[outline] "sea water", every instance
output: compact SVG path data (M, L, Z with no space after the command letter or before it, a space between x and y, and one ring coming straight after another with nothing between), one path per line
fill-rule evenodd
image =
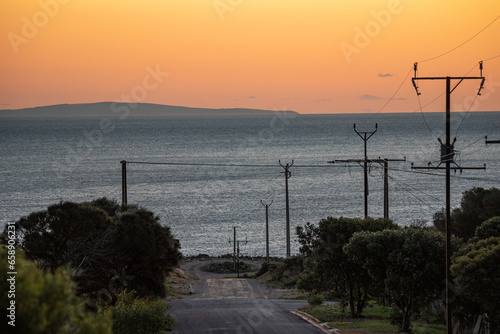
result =
M269 207L270 254L274 256L284 256L286 251L285 177L283 165L290 164L289 193L292 253L299 252L294 229L309 222L316 223L329 216L364 217L364 176L362 163L327 163L336 160L364 160L364 134L376 131L366 142L368 159L406 159L406 162L389 162L389 215L397 224L407 225L417 220L425 220L431 225L433 214L445 206L445 170L413 170L410 166L437 166L440 162L440 139L445 142L445 121L443 113L306 115L288 115L277 112L268 116L129 118L0 118L0 158L1 198L0 229L6 224L60 201L88 201L105 196L121 202L122 180L122 160L127 160L127 195L129 204L137 204L153 211L180 241L183 254L188 255L206 254L218 255L232 252L233 226L237 226L236 230L241 252L247 255L265 255L265 209L261 202L273 204ZM500 188L500 145L485 145L485 134L491 139L500 139L500 112L452 113L451 126L452 139L457 137L455 161L461 167L480 167L486 164L486 170L468 170L452 172L451 190L453 207L459 206L463 192L473 187ZM383 216L384 169L377 163L370 163L368 170L368 215L375 218Z

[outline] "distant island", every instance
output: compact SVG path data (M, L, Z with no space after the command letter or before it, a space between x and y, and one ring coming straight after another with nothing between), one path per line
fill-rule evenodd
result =
M98 103L78 104L64 104L20 109L0 110L0 118L3 117L108 117L114 115L121 117L133 117L196 116L243 116L260 115L258 116L272 115L277 112L289 114L299 114L296 112L287 110L285 111L238 108L222 109L196 108L144 103L129 103L107 102L102 102Z

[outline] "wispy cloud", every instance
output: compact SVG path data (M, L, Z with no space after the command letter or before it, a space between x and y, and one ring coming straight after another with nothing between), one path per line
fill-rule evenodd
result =
M405 101L409 99L402 97L398 98L393 98L390 100L401 101Z
M331 102L331 100L326 98L322 99L318 99L314 101L316 102Z
M12 106L12 104L8 103L1 103L0 106Z
M255 99L257 97L255 96L251 95L246 98L252 99Z
M382 74L384 73L380 73L379 72L378 77L390 77L394 76L394 74L388 73Z
M383 98L381 97L368 94L363 94L365 95L361 95L360 98L362 100L379 100Z

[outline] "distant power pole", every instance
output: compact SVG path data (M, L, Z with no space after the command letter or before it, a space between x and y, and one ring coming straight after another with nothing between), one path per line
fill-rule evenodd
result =
M271 200L272 201L268 204L265 204L261 199L260 203L265 207L266 211L266 263L269 264L269 233L268 214L268 210L271 205L272 205L273 201Z
M126 170L126 165L128 163L124 160L120 161L120 162L122 165L122 206L126 206L127 204L127 189Z
M233 226L234 233L234 237L233 248L234 249L233 258L234 269L237 269L238 276L237 276L239 279L239 273L240 265L239 267L240 257L240 240L236 240L236 228L239 226ZM249 243L248 242L247 238L246 240L245 238L245 244ZM228 242L231 243L231 241Z
M446 215L445 222L446 244L446 276L445 280L446 288L446 299L445 303L446 309L447 334L453 334L452 315L452 307L451 303L454 298L452 288L452 279L450 270L451 258L451 202L450 185L451 163L453 162L454 152L453 144L451 142L450 127L451 94L463 80L481 80L481 84L477 94L479 95L484 85L485 79L482 75L483 63L480 62L480 77L417 77L417 63L414 64L414 70L415 74L412 82L417 94L420 95L416 81L421 80L445 80L446 84L446 144L441 143L445 153L441 155L441 162L445 161L446 167ZM451 88L451 80L459 80L455 86ZM420 167L420 169L426 168L431 169L440 169L438 165L437 167ZM466 169L479 169L474 167L463 168L459 166L459 170ZM412 167L414 170L418 167Z
M389 169L388 164L389 161L398 162L404 162L406 161L406 157L403 159L380 159L380 156L376 161L376 162L383 163L384 173L384 218L388 219L389 217L389 196L388 173Z
M293 159L291 164L287 163L286 165L281 164L280 160L279 163L284 169L284 171L280 172L285 175L285 180L286 202L286 257L290 257L291 254L290 249L290 227L289 206L289 199L288 184L288 180L291 176L291 171L290 173L289 168L293 166L294 160L293 162Z
M406 161L406 158L402 159L381 159L380 157L377 159L359 159L335 160L327 162L329 163L362 163L371 162L376 163L383 164L384 172L384 218L389 218L389 197L388 170L389 172L388 162L395 162ZM365 204L365 217L366 219L366 214L367 208ZM367 185L367 183L364 184ZM366 201L366 196L365 199Z
M239 228L239 226L232 226L233 232L233 268L236 269L236 246L237 242L236 237L236 228ZM231 240L228 242L231 243Z
M378 124L376 123L375 127L375 131L369 132L358 132L356 129L356 125L354 122L354 130L358 135L364 142L364 202L365 218L368 217L368 197L369 193L368 184L368 167L367 146L367 141L376 133L378 128Z
M335 160L328 163L334 163L335 161L340 162L356 162L360 163L363 162L364 174L364 210L365 218L368 217L368 197L369 193L368 180L368 168L367 145L367 141L377 132L378 128L377 122L375 126L375 131L367 132L360 132L356 130L356 125L354 122L354 130L358 135L364 142L364 160L351 160L353 159L345 160Z

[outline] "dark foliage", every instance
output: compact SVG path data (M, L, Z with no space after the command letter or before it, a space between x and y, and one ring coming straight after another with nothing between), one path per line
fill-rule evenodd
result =
M116 295L125 289L134 290L141 296L151 295L160 296L165 295L164 280L168 272L178 265L181 256L178 241L173 238L168 227L162 226L152 212L135 206L121 207L114 201L103 198L87 203L60 202L43 211L33 213L16 221L17 245L25 251L28 258L37 261L40 267L55 271L58 267L68 266L76 269L73 277L79 294L84 294L98 303L105 304L114 302ZM6 230L1 241L6 243Z
M487 314L491 333L497 333L500 328L500 300L496 297L500 295L500 268L497 263L500 263L500 237L492 236L486 239L482 239L475 242L472 241L460 249L454 256L451 268L452 273L455 278L454 282L457 292L457 300L454 309L454 316L463 324L473 328L478 315Z
M351 260L359 264L366 270L374 282L383 282L385 289L390 295L395 309L391 316L393 323L397 325L401 331L406 332L410 331L411 325L411 314L435 299L439 298L444 286L442 281L445 274L445 243L443 235L435 231L419 228L406 228L398 230L387 230L376 232L363 232L355 234L344 249Z
M475 232L475 240L486 239L492 237L500 237L500 216L499 216L488 219L479 226L477 228Z
M303 227L297 227L298 240L301 245L300 251L304 259L304 271L298 284L299 288L316 293L323 292L332 293L349 300L350 311L352 317L360 317L374 283L365 269L361 265L350 260L344 252L343 248L354 234L361 231L378 231L386 229L395 229L399 227L391 221L386 219L375 219L369 218L365 219L337 218L329 217L320 221L318 226L309 223Z
M496 188L486 189L480 187L476 187L464 192L461 202L461 206L452 210L451 217L451 228L452 234L467 241L474 236L477 227L487 220L496 216L500 216L500 190ZM442 210L434 214L434 226L442 232L444 232L445 212Z

